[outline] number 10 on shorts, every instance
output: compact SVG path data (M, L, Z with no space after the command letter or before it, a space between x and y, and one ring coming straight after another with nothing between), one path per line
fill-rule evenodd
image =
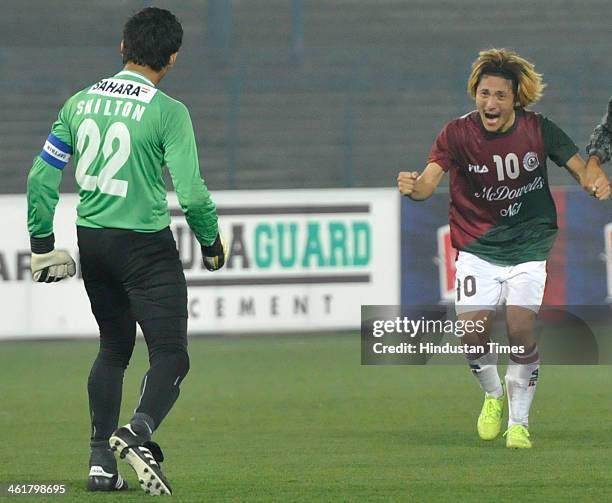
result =
M456 301L459 302L462 300L462 295L467 298L474 296L476 293L476 278L472 275L468 275L462 281L458 276L456 279Z

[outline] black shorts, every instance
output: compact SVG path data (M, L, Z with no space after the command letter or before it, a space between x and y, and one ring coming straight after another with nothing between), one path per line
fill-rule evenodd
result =
M136 321L142 321L161 318L187 318L187 291L185 278L174 238L169 228L153 233L146 233L120 229L99 229L77 226L77 232L81 269L86 290L90 300L92 311L98 322L122 316L129 310Z

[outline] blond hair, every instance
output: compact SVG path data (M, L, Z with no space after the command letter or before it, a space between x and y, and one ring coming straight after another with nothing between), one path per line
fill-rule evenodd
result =
M515 106L525 107L538 101L543 96L543 91L546 86L542 80L542 74L536 72L534 65L511 50L491 48L480 52L478 58L473 62L471 73L468 79L467 86L468 94L475 99L478 85L484 75L497 75L512 81L515 98Z

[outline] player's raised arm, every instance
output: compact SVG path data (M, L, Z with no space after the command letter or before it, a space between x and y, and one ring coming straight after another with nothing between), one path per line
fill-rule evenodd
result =
M449 170L455 163L455 145L457 137L456 133L452 131L452 125L448 122L437 136L431 148L425 169L420 175L416 172L400 172L397 179L398 188L401 193L416 201L421 201L427 199L432 195L439 184L445 172Z
M28 224L31 246L31 269L33 281L47 283L59 281L69 276L74 276L76 272L75 262L66 251L54 250L53 220L56 206L59 200L59 188L62 177L62 172L72 154L71 137L63 119L63 108L58 115L58 119L54 124L40 154L35 159L27 179Z
M169 111L163 119L163 138L164 158L172 178L177 197L184 213L188 224L194 233L201 246L205 265L207 269L213 271L223 267L227 253L227 247L219 234L217 210L205 183L200 174L197 150L191 118L187 109L182 103L175 101Z
M599 159L594 151L590 157L587 165L578 152L578 148L567 134L554 123L550 120L542 117L541 121L542 133L548 156L559 166L565 167L572 176L581 186L587 192L601 201L610 197L610 183L606 175L599 165Z
M399 190L403 195L407 196L416 201L424 200L428 198L432 195L439 184L445 172L439 164L433 162L428 164L424 170L420 175L416 172L399 172L397 179L397 185Z

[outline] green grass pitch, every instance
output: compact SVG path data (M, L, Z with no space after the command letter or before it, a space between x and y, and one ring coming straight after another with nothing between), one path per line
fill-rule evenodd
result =
M534 449L528 451L507 450L502 439L486 443L478 439L474 425L483 398L467 367L456 365L361 367L358 334L322 334L305 336L263 336L190 339L191 371L183 385L181 398L155 437L166 453L165 471L174 488L175 501L505 501L610 501L612 497L611 367L544 366L531 415ZM5 342L0 344L0 484L32 482L67 483L70 496L7 497L5 501L142 501L149 497L141 491L130 468L122 462L122 472L130 484L129 492L117 494L89 494L84 489L87 471L89 433L86 388L87 375L98 346L94 340L52 342ZM146 350L140 338L125 380L122 421L127 420L136 403L140 378L146 368Z

